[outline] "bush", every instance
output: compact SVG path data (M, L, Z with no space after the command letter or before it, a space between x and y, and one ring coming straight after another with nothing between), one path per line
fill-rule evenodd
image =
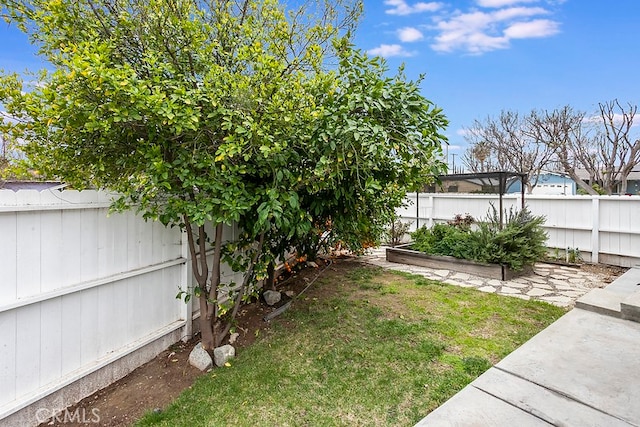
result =
M387 242L390 246L394 247L401 244L411 225L410 223L405 223L399 220L393 222L391 227L387 229L386 233L387 235Z
M532 265L545 256L547 235L542 227L546 217L532 215L528 209L518 211L512 208L506 214L505 225L501 228L498 210L492 205L485 220L477 223L477 230L471 230L469 221L459 221L465 217L457 215L455 220L446 224L436 224L430 229L423 227L411 234L413 241L413 249L430 254L451 256L480 262L500 264L505 265L514 270L521 270L526 266Z
M469 214L467 212L464 216L460 214L455 215L453 220L448 221L447 224L455 227L459 229L467 231L470 230L471 226L476 220Z

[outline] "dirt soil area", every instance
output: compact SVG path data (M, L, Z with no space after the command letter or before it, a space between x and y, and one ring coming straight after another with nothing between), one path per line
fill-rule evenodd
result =
M188 364L188 358L191 350L200 339L197 335L192 340L175 344L151 361L141 366L125 377L90 396L68 409L72 414L77 409L91 416L93 410L99 410L100 425L110 427L131 425L147 411L160 410L168 405L185 389L189 387L202 372ZM321 273L323 278L330 280L333 275L343 276L348 270L359 265L347 257L333 260L332 264L322 265L317 268L309 267L299 270L295 270L288 276L281 276L278 288L283 294L297 295ZM273 312L274 308L268 306L262 301L255 301L244 306L239 313L237 321L237 330L240 334L234 345L236 349L246 347L254 342L258 330L268 329L271 323L264 320L266 314ZM599 275L608 284L628 269L603 265L583 264L581 268ZM53 420L40 426L86 426L87 424L57 422Z
M581 270L583 270L596 275L602 279L604 283L608 284L614 281L618 277L626 272L630 268L627 268L602 264L590 264L587 263L580 265Z

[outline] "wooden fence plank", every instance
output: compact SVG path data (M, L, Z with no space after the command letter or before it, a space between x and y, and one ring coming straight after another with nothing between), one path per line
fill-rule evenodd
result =
M18 324L17 323L17 311L8 312L0 313L0 331L2 331L2 338L0 341L0 389L3 393L0 393L0 407L17 398L17 348L16 350Z
M79 313L79 319L81 326L80 340L81 344L81 366L90 364L100 357L99 339L99 335L104 333L98 328L98 305L100 298L99 292L102 287L85 290L81 292L81 300L80 305L77 309Z
M41 365L40 367L41 343L40 338L42 321L40 304L21 307L16 311L16 322L17 330L15 342L16 365L15 374L16 379L15 394L18 397L29 394L32 391L40 387Z
M8 212L6 213L0 213L0 304L12 302L17 298L17 213Z
M39 361L40 371L39 386L42 387L54 382L58 378L60 378L62 369L62 337L63 333L62 326L62 311L61 296L41 303L40 306L41 317L40 322L40 346ZM32 339L37 339L33 336Z
M62 296L61 329L63 331L60 350L61 358L61 375L65 376L82 366L81 350L82 348L82 324L81 320L82 298L82 292Z
M33 262L37 262L39 257L41 272L40 292L42 293L51 291L64 286L65 281L71 278L72 272L63 266L64 247L63 249L64 237L62 222L63 212L59 211L48 211L40 213L41 229L42 237L41 242L41 246L38 252L32 254L32 258ZM72 245L77 247L77 241L73 241Z
M41 270L41 228L40 223L41 213L36 211L31 212L24 212L17 216L17 237L16 241L17 261L16 265L17 285L17 294L18 298L35 295L41 292L40 274Z

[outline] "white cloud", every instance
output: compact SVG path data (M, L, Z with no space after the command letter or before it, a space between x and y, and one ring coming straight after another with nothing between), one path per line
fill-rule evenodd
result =
M489 51L508 48L512 39L535 38L552 36L559 32L559 22L547 19L532 19L541 15L548 15L550 12L543 8L537 7L509 7L488 12L476 10L467 13L457 12L450 17L436 21L436 28L439 32L431 46L434 50L441 52L449 52L460 50L473 54L481 54ZM497 5L499 0L493 0ZM509 3L503 0L504 5Z
M411 27L406 27L398 30L398 35L399 39L403 42L413 42L421 40L424 38L422 32L415 28Z
M482 7L493 8L497 8L506 6L510 6L515 4L526 3L536 2L539 0L477 0L477 4Z
M554 21L540 19L527 22L518 22L513 24L504 31L505 36L511 39L545 37L559 33L559 24Z
M401 45L397 44L392 44L390 45L384 44L379 45L381 46L368 50L368 54L376 56L389 57L407 57L415 55L413 52L406 51Z
M511 8L501 9L488 14L491 21L505 21L514 19L518 19L531 17L539 15L545 15L550 13L546 9L538 7L515 7Z
M395 15L408 15L417 13L428 12L434 12L442 8L443 4L438 2L427 2L429 3L422 2L414 3L413 5L409 5L405 0L385 0L384 4L393 7L390 9L386 9L385 12L386 14Z
M590 116L585 116L582 121L585 123L596 124L603 124L603 119L599 114L595 114ZM625 119L623 115L619 113L613 113L613 120L614 124L618 125L622 125ZM640 127L640 121L634 121L631 127Z

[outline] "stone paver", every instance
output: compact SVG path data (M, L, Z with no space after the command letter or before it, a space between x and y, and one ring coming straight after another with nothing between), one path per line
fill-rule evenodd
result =
M506 286L504 286L500 289L500 293L511 294L516 294L520 293L520 289L518 289Z
M537 297L546 295L550 294L550 290L547 289L533 288L526 293L526 295L533 297Z
M447 277L450 273L450 271L448 270L434 270L433 272L438 276L443 277Z
M526 283L511 281L507 281L505 282L501 282L503 283L496 285L492 285L495 286L508 286L508 287L520 289L525 288L531 284Z
M544 301L564 307L572 307L577 299L593 288L601 288L606 285L598 275L583 271L578 267L572 267L543 263L539 263L535 265L532 273L504 282L494 279L485 278L455 271L455 270L434 269L402 264L386 262L386 248L382 247L372 250L369 254L362 257L364 262L385 268L420 275L431 279L440 280L457 286L474 288L484 292L494 293L526 299L534 299Z

